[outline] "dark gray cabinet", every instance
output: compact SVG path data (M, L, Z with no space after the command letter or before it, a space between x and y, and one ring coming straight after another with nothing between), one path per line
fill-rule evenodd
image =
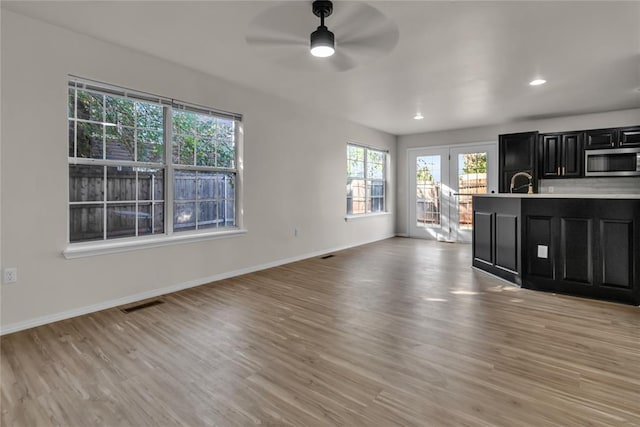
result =
M519 172L525 172L529 174L533 177L532 181L534 188L534 192L537 192L538 181L537 170L537 152L536 148L538 137L538 132L527 132L521 133L499 135L499 193L509 193L512 176ZM513 192L527 193L528 189L526 177L521 179L525 181L518 181L518 185L519 189Z
M618 137L617 130L618 129L612 128L608 129L603 129L587 130L585 133L585 149L601 149L614 148L617 142Z
M624 148L629 147L640 147L640 126L633 126L619 129L618 139L620 147Z
M575 178L583 176L584 150L583 144L584 132L566 132L568 133L546 134L541 134L539 139L540 169L540 177L544 179L555 178Z
M522 285L527 288L617 301L636 305L640 303L640 200L594 199L539 199L523 201L522 208L524 239L523 256L526 261L522 274Z
M589 130L585 131L585 150L595 149L620 148L635 147L640 147L640 126L630 126L630 127Z

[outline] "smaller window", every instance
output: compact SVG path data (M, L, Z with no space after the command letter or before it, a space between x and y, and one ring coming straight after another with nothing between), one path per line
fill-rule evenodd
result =
M386 211L386 175L387 153L383 151L373 149L359 145L347 144L347 215L355 215L384 212Z

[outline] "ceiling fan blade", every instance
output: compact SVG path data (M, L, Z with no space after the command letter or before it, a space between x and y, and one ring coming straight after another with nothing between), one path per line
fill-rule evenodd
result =
M249 24L247 34L252 37L279 37L303 42L308 41L309 33L314 30L315 17L311 12L311 6L306 2L288 1L267 9L258 14Z
M335 20L331 23L327 23L335 33L337 49L348 52L359 63L363 63L373 58L378 57L391 51L397 44L399 40L399 32L397 26L381 12L368 4L355 2L336 2L334 9Z
M377 9L365 3L353 2L336 2L334 5L334 11L331 17L326 20L326 24L330 29L336 33L336 37L352 37L364 33L374 33L391 24L393 27L393 23L381 12Z
M308 41L297 38L280 36L272 36L252 35L248 35L245 40L249 44L253 46L266 47L283 47L300 46L300 47L308 45Z
M373 50L380 53L390 52L397 44L399 40L399 33L396 27L389 26L383 30L376 31L372 31L348 37L341 38L339 45L345 48L352 49L356 48L360 50Z
M358 65L358 61L346 52L338 49L331 58L322 58L325 59L329 59L326 62L327 65L334 70L340 72L349 70L356 67Z

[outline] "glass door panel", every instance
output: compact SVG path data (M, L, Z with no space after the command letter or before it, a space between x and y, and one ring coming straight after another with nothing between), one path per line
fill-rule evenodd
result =
M451 148L451 169L452 173L451 180L453 191L452 203L455 208L452 211L452 233L455 233L455 240L463 242L470 242L472 237L473 215L472 197L476 194L486 194L495 189L496 183L492 174L495 163L495 144L488 144L467 147Z
M448 151L439 149L435 150L423 149L410 152L410 177L411 191L410 236L415 237L443 239L448 238L448 225L446 221L448 214L447 188L442 181L448 179L448 167L449 163L448 156Z
M442 157L438 155L432 155L430 156L418 156L416 159L416 215L417 227L441 226L442 187L441 170Z
M497 182L497 147L495 143L486 143L424 149L414 149L409 151L410 180L409 235L413 237L430 238L447 241L471 242L473 219L472 198L474 194L485 194L496 190Z

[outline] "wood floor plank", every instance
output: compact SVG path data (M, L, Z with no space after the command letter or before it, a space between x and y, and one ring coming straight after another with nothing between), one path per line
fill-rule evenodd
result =
M640 308L519 289L469 267L470 246L396 238L335 253L330 259L313 258L163 296L161 304L126 314L116 308L4 336L0 344L0 421L2 426L172 426L452 426L640 426Z

